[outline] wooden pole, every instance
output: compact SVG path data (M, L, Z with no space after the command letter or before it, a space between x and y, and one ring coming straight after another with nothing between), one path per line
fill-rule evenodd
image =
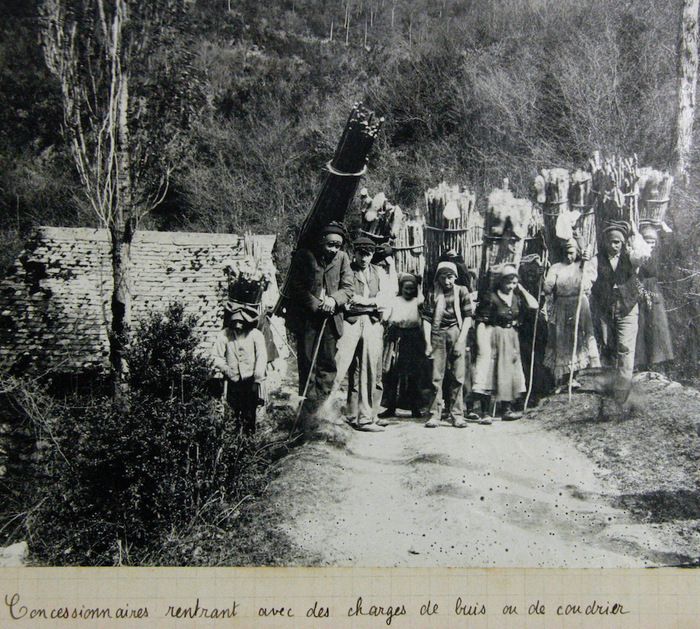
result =
M524 404L523 411L526 412L533 387L533 385L535 350L537 337L537 329L540 311L540 303L543 287L544 277L544 273L547 269L548 255L548 251L545 247L543 261L543 271L544 271L540 277L538 289L538 294L537 298L538 306L535 317L531 353L528 388Z

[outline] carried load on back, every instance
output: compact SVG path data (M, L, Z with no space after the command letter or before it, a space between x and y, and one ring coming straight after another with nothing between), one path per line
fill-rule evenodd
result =
M523 255L526 239L533 235L535 220L532 203L529 199L516 198L508 188L508 181L504 179L503 188L496 188L489 194L485 222L483 242L483 256L481 262L481 276L484 280L482 284L485 289L491 285L490 278L493 271L499 269L506 264L514 265L516 269L520 265Z
M457 256L462 258L467 268L474 270L478 269L481 261L481 245L483 230L483 218L476 208L476 194L465 187L442 182L437 187L430 189L425 193L426 207L424 240L425 248L425 275L430 281L424 283L425 288L430 285L440 257L448 252L452 252Z
M639 197L638 207L639 205L638 227L645 225L651 225L667 232L672 231L665 221L670 201L670 194L674 179L668 171L661 171L648 167L638 169L639 179L638 183Z
M336 149L334 157L326 166L326 171L322 185L314 204L308 213L301 227L294 251L305 248L313 248L318 235L324 227L333 222L343 223L362 176L366 173L366 166L369 154L384 119L377 117L360 103L355 103L351 111ZM275 314L284 315L288 296L288 277L282 288L279 301L275 308Z

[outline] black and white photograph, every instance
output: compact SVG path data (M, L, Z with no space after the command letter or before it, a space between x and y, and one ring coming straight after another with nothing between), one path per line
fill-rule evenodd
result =
M700 140L695 118L700 0L0 0L0 527L0 568L66 567L653 568L700 567Z

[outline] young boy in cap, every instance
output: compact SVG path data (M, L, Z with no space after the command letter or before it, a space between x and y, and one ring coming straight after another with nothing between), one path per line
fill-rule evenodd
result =
M426 356L433 359L432 374L432 402L430 408L431 415L425 425L430 428L437 427L440 421L440 403L444 393L447 414L455 427L464 428L467 424L464 417L463 387L467 366L465 357L466 353L466 339L473 314L473 305L469 291L466 287L457 285L458 269L454 263L449 261L440 261L437 266L433 287L421 309L426 346Z
M224 374L226 386L226 397L237 426L246 435L255 434L256 412L260 397L260 389L265 378L267 355L265 340L261 331L257 329L258 311L256 307L235 302L228 302L225 307L225 327L219 334L215 343L213 356L215 366Z

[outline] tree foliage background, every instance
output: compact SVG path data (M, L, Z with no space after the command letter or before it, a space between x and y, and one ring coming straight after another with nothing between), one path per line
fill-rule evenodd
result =
M625 0L317 0L198 0L185 3L188 9L171 43L196 84L197 106L191 110L166 199L142 224L150 229L275 232L280 237L279 268L284 272L296 230L313 200L324 165L332 153L352 103L360 99L386 118L365 182L372 192L380 189L407 210L421 206L424 190L443 178L475 186L483 201L489 188L507 176L518 194L527 195L535 172L543 167L580 165L594 149L639 155L641 163L663 168L671 162L676 80L676 51L681 1ZM4 270L21 248L24 238L37 224L94 225L95 219L79 194L78 181L61 136L58 88L45 68L39 42L41 26L37 0L2 0L0 59L0 267ZM667 302L678 343L678 373L697 373L699 268L698 167L693 167L689 189L675 191L671 220L675 232L664 241ZM173 89L165 73L156 80L165 107Z

